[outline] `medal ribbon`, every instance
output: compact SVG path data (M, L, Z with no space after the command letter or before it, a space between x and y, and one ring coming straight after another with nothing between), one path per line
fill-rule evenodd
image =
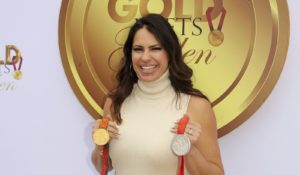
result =
M183 115L185 116L181 118L178 124L177 134L184 134L186 126L189 121L189 117L187 115ZM184 156L179 156L178 159L178 175L184 175Z
M109 159L109 145L107 142L106 146L105 144L103 148L102 163L102 168L101 175L106 175L108 171ZM109 120L107 118L103 118L100 123L99 128L101 128L106 129L108 125Z
M206 15L210 30L210 31L214 31L215 30L212 22L211 14L214 8L215 7L208 7L207 12L206 10ZM226 13L226 11L224 7L221 10L222 15L221 16L217 30L221 31L223 26L224 21Z
M18 69L16 69L16 61L17 57L15 56L14 55L12 59L12 63L13 65L14 71L19 70L21 70L22 62L23 62L23 58L21 56L20 59L20 63Z

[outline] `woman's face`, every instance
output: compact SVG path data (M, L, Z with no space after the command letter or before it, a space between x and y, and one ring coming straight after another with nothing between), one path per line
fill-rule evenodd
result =
M165 72L168 68L168 58L167 53L163 47L161 45L156 39L154 35L148 31L145 27L143 27L137 31L134 37L132 49L132 60L133 68L137 75L139 79L143 81L148 82L154 81L160 78Z

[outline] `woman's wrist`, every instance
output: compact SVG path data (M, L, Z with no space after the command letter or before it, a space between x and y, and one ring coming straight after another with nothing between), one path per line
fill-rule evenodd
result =
M103 146L96 145L94 152L94 154L99 155L97 156L102 156L103 154Z

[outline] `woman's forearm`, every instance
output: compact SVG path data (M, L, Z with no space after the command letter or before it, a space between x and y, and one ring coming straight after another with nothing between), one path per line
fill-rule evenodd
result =
M101 172L102 166L102 157L103 147L99 146L96 146L93 152L92 153L92 162L99 173Z
M187 169L191 175L224 175L224 172L222 167L218 166L218 164L210 161L206 160L202 153L195 147L192 147L189 154L185 156L185 164Z

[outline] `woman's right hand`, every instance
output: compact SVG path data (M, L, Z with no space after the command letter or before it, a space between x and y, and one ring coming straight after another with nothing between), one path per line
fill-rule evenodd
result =
M111 115L109 114L108 113L105 117L109 119L108 125L107 128L108 134L109 132L110 139L116 139L118 138L120 134L119 133L118 126L116 122L112 121ZM103 119L98 119L94 122L93 127L93 132L94 134L95 130L99 129L100 124L102 120Z

